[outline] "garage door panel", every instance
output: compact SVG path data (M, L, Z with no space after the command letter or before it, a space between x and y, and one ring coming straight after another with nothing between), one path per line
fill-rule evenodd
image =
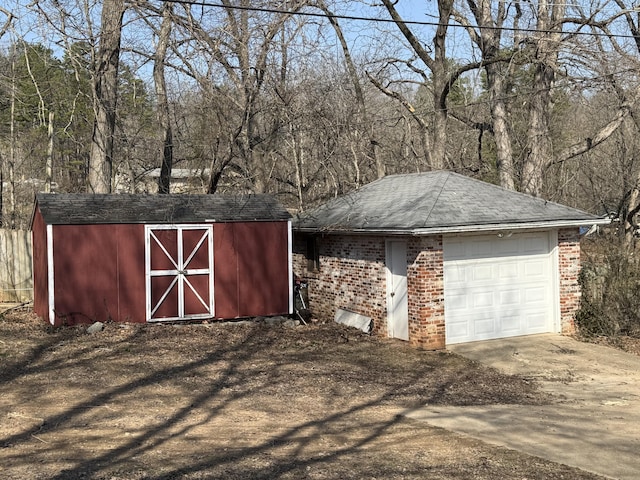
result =
M518 267L517 263L513 262L508 263L496 265L497 275L499 279L504 280L508 280L519 277Z
M453 242L450 244L446 253L449 260L456 260L461 259L465 260L470 259L476 259L489 258L493 256L492 251L493 249L491 240L487 239L483 239L472 244L465 242Z
M457 335L468 336L483 335L485 336L493 334L496 329L496 319L490 310L477 310L472 313L461 315L459 319L450 326L453 332Z
M548 271L545 259L541 258L535 260L527 261L523 263L524 275L531 279L535 277L540 278L548 278Z
M518 335L522 328L521 323L521 317L518 311L513 311L510 313L503 314L500 318L500 332L506 336L513 336Z
M492 246L490 241L481 240L473 244L463 244L462 248L460 251L462 258L483 258L491 255Z
M472 301L472 308L477 309L477 308L494 307L494 295L492 290L488 289L485 291L480 291L471 293Z
M490 244L493 244L493 248L490 256L496 257L507 256L513 256L518 255L519 251L519 243L518 238L508 237L506 238L502 238L499 242L495 242L495 240L491 240Z
M545 233L540 235L526 236L522 239L523 247L523 251L529 254L546 254L550 250L548 237ZM545 237L547 238L540 238Z
M525 328L532 331L532 333L545 333L549 331L546 330L547 318L547 313L543 311L537 313L533 313L526 316L525 321Z
M473 323L474 327L474 333L477 335L492 335L496 329L495 320L492 315L486 315L482 316L476 317Z
M499 305L506 307L520 304L522 300L521 299L521 293L520 289L505 289L495 292L499 299Z
M548 234L546 232L538 233L514 234L510 236L499 237L496 235L447 238L447 251L444 253L446 261L482 259L486 259L513 256L532 255L546 255L550 250Z
M447 331L452 335L456 337L467 337L473 334L470 330L472 323L468 319L463 316L451 322L447 327Z
M458 343L470 341L547 332L553 331L554 321L554 290L552 250L548 233L515 234L503 238L493 235L470 237L444 238L444 249L445 316L447 343Z
M493 272L492 265L484 265L480 264L480 265L467 266L467 268L471 274L469 276L472 280L476 282L489 281L493 278Z
M549 293L549 289L545 284L540 286L523 289L523 303L529 305L533 304L538 305L550 301L548 293Z
M462 266L453 266L449 271L448 275L452 282L456 284L462 284L466 283L467 277L467 270Z
M462 290L461 292L455 293L452 292L448 297L447 302L448 300L447 307L453 310L467 310L471 308L470 302L471 298L467 295L466 291Z

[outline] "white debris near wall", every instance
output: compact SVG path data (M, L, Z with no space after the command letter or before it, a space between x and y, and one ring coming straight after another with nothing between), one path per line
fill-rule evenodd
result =
M342 324L360 329L366 333L371 333L371 324L372 320L371 318L357 313L342 309L337 309L334 319L336 323Z

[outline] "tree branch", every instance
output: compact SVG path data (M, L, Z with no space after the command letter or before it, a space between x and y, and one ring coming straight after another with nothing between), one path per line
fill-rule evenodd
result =
M631 114L632 108L640 98L640 85L635 90L632 99L623 103L619 108L615 117L598 131L593 137L586 138L563 150L548 166L561 163L584 153L596 147L608 139L621 125L627 116Z

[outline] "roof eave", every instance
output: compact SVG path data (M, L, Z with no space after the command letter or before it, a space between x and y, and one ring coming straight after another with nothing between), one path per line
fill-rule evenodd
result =
M538 230L573 227L600 225L606 225L612 222L610 218L595 218L593 219L563 220L558 220L531 222L463 225L432 227L408 229L379 229L357 228L352 229L300 227L293 226L293 230L302 233L351 234L394 235L413 235L417 236L424 235L469 233L478 233L494 231L533 230Z
M596 219L562 220L541 221L535 222L513 223L484 224L478 225L467 225L438 227L415 229L410 232L414 235L437 234L477 233L493 231L534 230L540 230L562 228L598 225L605 225L610 223L612 219L606 218L598 218Z

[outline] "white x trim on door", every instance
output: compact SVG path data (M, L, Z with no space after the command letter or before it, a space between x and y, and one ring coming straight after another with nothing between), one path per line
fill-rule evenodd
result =
M214 314L213 293L213 229L211 225L145 225L145 267L146 289L146 322L185 319L211 318ZM174 254L160 238L161 232L174 231L176 243L171 250L176 249ZM193 232L199 240L185 252L185 232ZM202 256L203 248L206 253L206 266L189 266L196 255ZM190 297L196 299L197 311L187 312L185 295L190 292ZM153 268L153 255L161 255L163 261L168 268ZM206 289L200 282L196 285L195 278L207 276ZM165 307L165 314L158 314L160 308ZM156 283L154 279L165 280L162 284ZM164 292L158 296L157 288ZM163 285L169 280L168 286ZM167 315L166 311L173 312Z

